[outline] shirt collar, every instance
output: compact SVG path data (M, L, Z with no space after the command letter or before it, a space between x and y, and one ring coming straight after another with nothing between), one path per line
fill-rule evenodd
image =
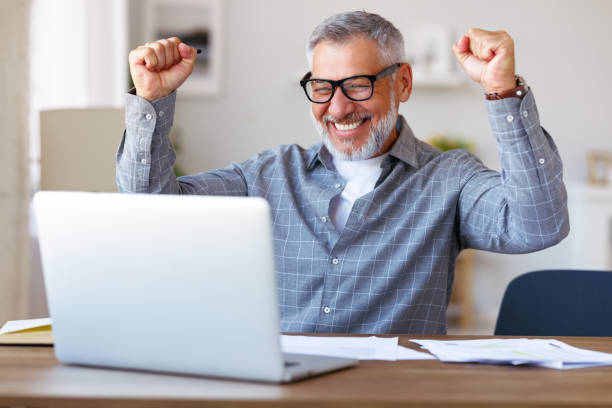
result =
M311 156L307 162L307 170L312 170L316 165L319 162L328 170L334 169L333 158L331 154L324 145L323 143L319 143L310 148Z
M389 155L394 157L416 168L418 167L417 151L417 143L414 134L403 116L399 114L397 124L398 136L389 153ZM330 169L333 165L333 160L331 154L322 143L317 143L311 151L311 156L308 161L307 169L312 170L319 161L327 168Z
M312 170L316 165L319 160L322 164L323 162L320 157L322 151L328 152L327 151L324 146L323 143L319 143L315 145L310 149L310 157L308 160L307 168L308 170Z
M401 115L398 116L398 136L395 142L389 152L390 155L418 169L417 146L417 141L405 118Z

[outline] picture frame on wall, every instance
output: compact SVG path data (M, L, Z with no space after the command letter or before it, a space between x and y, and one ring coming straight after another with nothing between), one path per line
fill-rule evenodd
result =
M606 151L590 151L587 156L588 176L588 180L590 184L603 186L612 184L612 152Z
M180 96L199 97L216 97L221 91L222 51L223 33L222 35L223 4L222 0L148 0L146 9L145 34L146 42L175 36L180 38L185 43L202 51L197 57L194 71L179 90Z

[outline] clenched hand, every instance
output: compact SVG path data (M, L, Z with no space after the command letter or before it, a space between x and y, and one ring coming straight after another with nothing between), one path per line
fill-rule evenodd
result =
M197 53L195 49L181 42L178 37L169 38L147 43L132 50L129 54L129 62L132 79L136 89L136 94L151 102L157 99L167 96L180 86L193 71Z
M471 79L482 85L487 93L500 93L516 87L515 70L514 43L511 37L504 31L488 31L472 28L453 46L453 50L459 62Z

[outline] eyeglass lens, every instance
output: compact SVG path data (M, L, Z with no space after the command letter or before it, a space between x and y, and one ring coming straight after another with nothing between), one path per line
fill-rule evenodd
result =
M372 84L369 78L365 77L355 77L344 81L341 86L346 96L355 100L364 100L369 98L372 93ZM321 80L312 80L307 83L306 89L311 100L318 102L325 102L331 99L333 90L333 85L329 82Z

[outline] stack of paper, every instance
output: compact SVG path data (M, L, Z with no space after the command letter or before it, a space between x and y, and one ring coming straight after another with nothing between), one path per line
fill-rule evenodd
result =
M281 347L284 353L310 354L352 358L363 360L387 360L391 361L402 360L416 360L435 359L429 354L420 352L398 345L398 337L385 338L370 336L372 337L320 337L285 335L281 335Z
M20 332L34 329L38 329L51 330L51 318L42 318L40 319L19 320L11 321L7 321L0 329L0 334Z
M612 365L612 354L598 352L577 348L557 340L551 339L496 339L443 341L429 340L411 340L429 351L442 361L447 362L471 362L491 364L532 365L557 369L566 369Z
M42 319L21 320L15 321L9 321L0 328L0 345L53 345L53 337L51 327L51 318L44 318Z

